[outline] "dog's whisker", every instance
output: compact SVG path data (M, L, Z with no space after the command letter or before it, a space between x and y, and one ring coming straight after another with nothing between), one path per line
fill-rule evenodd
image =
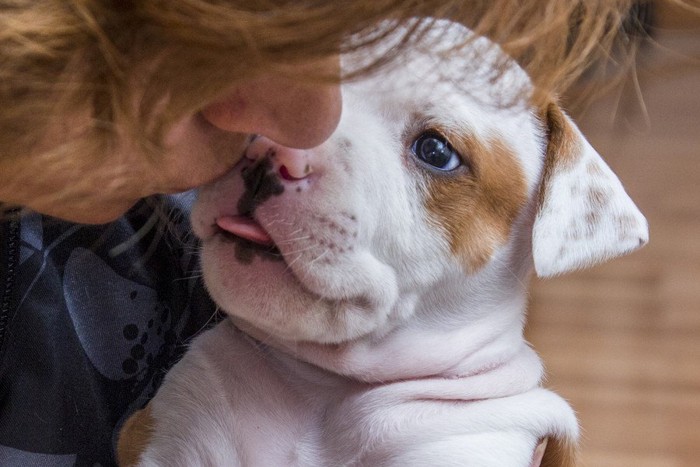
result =
M201 273L189 274L186 276L179 278L173 279L173 282L184 282L197 279L202 279L204 276L204 274L200 272Z
M299 253L297 257L293 260L292 261L288 261L286 265L285 272L291 270L291 266L295 263L301 258L303 257L303 254Z
M288 238L290 239L281 240L276 242L278 245L283 244L293 243L304 240L307 240L313 237L309 236L302 236L304 237Z
M331 251L330 249L326 249L325 251L309 262L308 266L309 268L315 263L319 260L326 256Z
M318 248L318 245L312 245L307 247L298 249L297 250L285 251L284 253L288 255L306 252L314 249Z

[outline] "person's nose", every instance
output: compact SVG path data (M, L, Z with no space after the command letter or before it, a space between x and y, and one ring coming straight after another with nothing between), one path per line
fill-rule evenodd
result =
M339 121L341 112L341 97L339 85L314 82L302 82L288 78L271 76L260 78L237 87L226 97L208 105L201 112L205 119L218 128L228 131L263 135L285 146L299 148L308 148L317 146L327 139L335 129Z
M314 171L318 172L318 167L316 163L315 151L311 150L290 148L276 143L269 139L263 136L256 136L246 149L245 154L245 158L256 161L262 158L268 158L272 164L273 168L283 180L292 181L297 181L302 180L310 176Z

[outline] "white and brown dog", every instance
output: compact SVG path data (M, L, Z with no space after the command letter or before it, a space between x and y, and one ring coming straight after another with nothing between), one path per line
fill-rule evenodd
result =
M579 428L567 402L540 386L543 372L540 360L523 338L528 279L533 269L544 278L583 267L635 250L647 241L647 223L612 172L556 103L537 110L517 98L529 82L524 72L511 62L503 74L502 51L482 38L460 52L441 53L470 34L462 27L439 22L423 47L413 47L380 76L345 84L343 118L331 140L312 150L291 150L262 137L252 139L244 158L228 176L202 190L192 216L193 228L204 243L202 261L207 288L229 318L195 340L182 360L169 373L154 400L125 424L119 447L121 463L148 466L480 466L571 466Z

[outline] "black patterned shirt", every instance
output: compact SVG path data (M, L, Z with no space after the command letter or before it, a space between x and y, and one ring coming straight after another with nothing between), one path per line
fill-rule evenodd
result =
M199 271L196 242L189 231L188 215L192 194L145 199L114 223L98 226L75 225L32 213L0 222L0 466L114 466L114 447L118 430L127 416L145 404L154 394L166 371L182 353L188 340L214 320L215 308L203 288Z

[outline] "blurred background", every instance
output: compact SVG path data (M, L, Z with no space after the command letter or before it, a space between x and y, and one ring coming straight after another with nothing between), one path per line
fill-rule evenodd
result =
M582 465L589 467L700 467L700 14L691 14L663 1L642 2L638 15L651 37L637 53L636 76L629 76L625 83L585 104L568 108L586 136L611 166L650 223L650 243L641 251L599 267L555 279L535 281L532 293L526 336L545 361L548 376L547 385L569 400L579 415L583 436Z

